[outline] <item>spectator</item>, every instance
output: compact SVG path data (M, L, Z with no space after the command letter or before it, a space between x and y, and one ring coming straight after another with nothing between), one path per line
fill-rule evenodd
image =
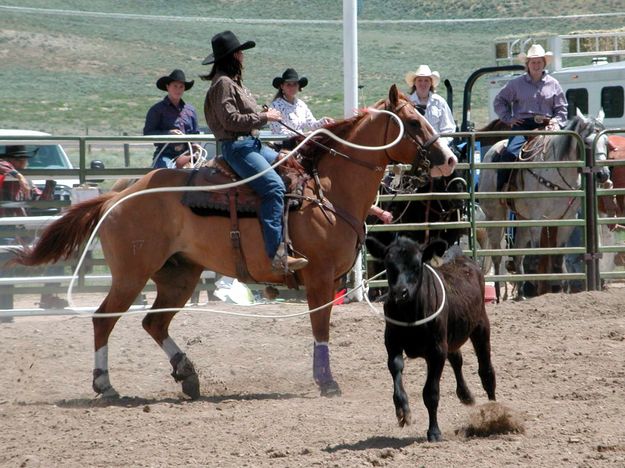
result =
M169 75L160 77L156 83L157 88L167 92L167 96L150 108L147 114L143 131L143 135L172 135L195 134L199 133L197 116L195 108L182 99L183 93L193 87L193 80L187 82L184 72L179 69L175 69ZM152 165L153 168L181 167L189 161L190 157L184 157L177 161L175 160L188 150L188 144L181 142L173 143L155 143L156 148L154 154Z
M519 54L519 59L525 63L526 73L509 81L499 92L494 101L494 109L502 122L511 126L511 130L532 130L544 128L551 130L561 129L565 124L567 119L567 102L564 92L556 79L547 74L545 69L552 59L552 52L546 52L540 44L534 44L528 49L527 54ZM523 135L509 137L507 147L497 158L498 162L513 162L517 160L523 145L528 138ZM497 174L497 191L502 191L507 183L511 173L511 169L498 169Z
M335 121L328 117L316 120L306 103L297 97L298 92L302 90L308 83L308 79L304 77L299 78L297 71L292 68L287 68L284 72L281 77L275 77L272 83L273 87L278 90L271 105L271 106L282 113L282 122L295 131L301 133L316 129L327 124ZM270 122L270 127L273 133L293 136L295 133L278 122Z
M451 133L456 131L456 126L452 112L444 98L434 92L440 81L440 74L436 71L432 71L428 65L420 65L416 71L405 74L405 80L410 88L410 93L409 98L413 103L417 109L421 112L437 133ZM449 145L453 141L451 137L440 138Z
M8 145L0 156L0 217L21 217L29 215L24 203L18 203L36 200L54 200L55 181L47 180L43 192L38 188L21 173L28 166L28 160L31 156L23 145ZM39 305L43 308L62 308L68 305L67 301L51 293L42 293ZM0 238L0 244L4 245L27 244L33 239L17 236L9 238ZM13 308L12 293L0 294L0 308ZM10 254L0 253L0 268L4 269L4 263L10 258ZM2 271L2 276L8 276L16 272L13 270ZM50 267L56 269L59 267Z

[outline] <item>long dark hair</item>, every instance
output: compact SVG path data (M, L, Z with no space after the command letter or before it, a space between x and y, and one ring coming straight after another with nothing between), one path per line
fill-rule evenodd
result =
M284 94L282 88L282 83L278 88L278 89L273 99L274 100L279 99L277 98L282 98L286 100L284 97ZM301 92L302 88L301 85L298 84L298 92Z
M200 75L201 80L212 80L219 70L238 83L241 84L243 67L242 63L235 57L234 53L233 53L215 62L214 63L209 73L205 75Z

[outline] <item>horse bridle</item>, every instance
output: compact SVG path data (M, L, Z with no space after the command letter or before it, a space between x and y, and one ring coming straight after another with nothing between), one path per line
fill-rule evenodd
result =
M403 138L407 139L417 146L417 151L414 159L411 165L411 170L406 174L416 178L419 185L422 186L427 182L427 178L430 171L431 163L428 156L430 154L432 145L441 137L436 131L428 140L422 143L404 127ZM399 117L399 111L405 106L410 104L410 101L405 101L394 108L391 106L390 101L386 100L384 109L391 112ZM385 131L385 142L388 136L389 126L391 120L397 125L392 118L388 120ZM397 163L386 150L385 153L390 162Z

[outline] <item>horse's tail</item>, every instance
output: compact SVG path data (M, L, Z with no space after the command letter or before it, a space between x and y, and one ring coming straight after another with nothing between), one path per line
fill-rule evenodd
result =
M52 263L68 258L77 251L96 226L101 217L103 205L117 193L109 192L98 197L72 206L57 220L45 228L35 245L31 247L26 246L12 250L15 256L7 263L31 266Z

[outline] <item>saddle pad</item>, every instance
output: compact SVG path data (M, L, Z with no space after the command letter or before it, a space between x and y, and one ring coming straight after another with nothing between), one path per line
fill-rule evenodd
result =
M223 211L224 216L228 214L230 205L230 197L235 195L236 199L237 212L246 213L257 213L260 203L260 198L246 185L242 185L234 188L213 190L209 191L192 191L184 192L181 201L183 205L192 208L196 208ZM202 167L191 172L187 185L190 186L217 186L233 182L232 177L226 175L220 171L215 167Z

